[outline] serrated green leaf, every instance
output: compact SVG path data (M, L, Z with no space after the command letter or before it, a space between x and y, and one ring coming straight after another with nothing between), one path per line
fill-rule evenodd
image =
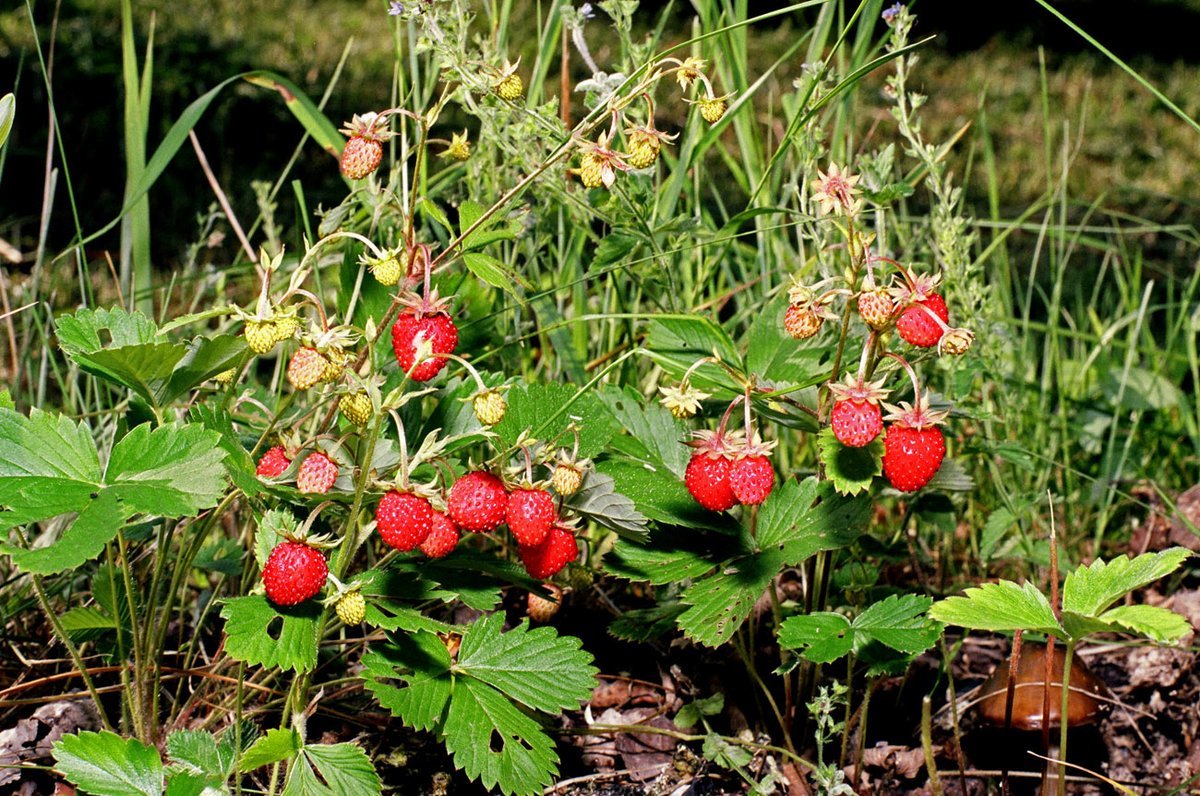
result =
M1109 624L1118 626L1122 632L1128 632L1147 637L1160 642L1175 641L1189 634L1193 629L1190 624L1183 616L1162 607L1143 605L1132 605L1113 608L1100 615L1099 620Z
M677 618L687 607L676 602L667 602L648 608L626 611L611 622L608 627L609 634L624 641L643 643L657 639L675 628Z
M214 794L223 794L221 787L224 783L215 782L212 778L194 772L184 771L174 771L170 774L164 796L214 796Z
M293 535L298 532L299 524L295 517L290 510L273 508L268 510L258 521L255 533L254 551L256 560L260 569L265 566L270 554L285 536Z
M117 627L117 622L112 616L94 607L76 607L61 615L60 621L64 629L76 642L93 640L108 632L115 631Z
M286 609L278 609L262 596L253 595L227 600L221 609L221 615L225 620L225 650L233 659L255 665L305 672L310 671L315 667L317 654L317 629L320 607L314 600Z
M364 621L371 626L390 631L401 630L408 633L424 632L433 633L449 633L453 626L427 616L417 608L402 605L389 601L372 601L367 604Z
M934 644L941 635L941 627L924 615L932 603L932 599L922 595L907 594L903 595L893 595L871 605L854 619L853 626L857 640L862 637L879 642L899 652L913 654L923 652Z
M579 428L579 456L591 457L600 453L618 430L617 421L595 395L566 383L516 384L509 391L506 397L508 408L502 421L493 428L505 445L514 446L522 432L528 431L533 438L543 441L560 440L570 444L571 437L567 432L567 426L574 422Z
M780 646L786 649L800 649L805 658L816 663L830 663L848 654L853 648L854 636L850 621L840 614L829 612L818 612L810 614L793 616L784 621L780 627L778 638Z
M213 542L205 545L196 556L192 564L193 568L206 572L210 572L232 577L239 575L242 571L245 550L237 540L228 538L221 538Z
M382 793L382 783L369 758L361 747L353 743L309 744L304 746L297 761L304 760L311 765L324 783L318 793L334 796L365 796ZM285 793L293 793L297 796L305 796L314 792L309 781L305 780L302 787L292 790L285 789Z
M1173 572L1192 554L1181 546L1155 553L1145 553L1134 558L1120 557L1107 562L1098 559L1090 565L1080 567L1067 575L1063 585L1062 598L1063 610L1089 617L1096 617L1113 603L1136 589L1143 587Z
M468 270L482 281L494 287L502 289L512 294L517 295L515 288L520 282L519 278L500 260L490 255L480 252L467 252L462 255L462 259Z
M679 377L699 359L716 354L722 361L740 369L741 358L731 338L723 329L706 316L685 316L657 317L648 325L646 347L653 359L673 376ZM695 369L689 380L694 386L707 392L721 391L720 395L735 395L741 391L724 370L716 365L707 364Z
M702 747L702 755L709 761L724 768L732 770L740 770L750 763L753 756L748 750L730 743L717 733L709 733L705 737Z
M99 473L98 453L85 426L35 410L28 419L10 410L0 409L0 518L0 527L6 528L77 511L75 521L51 544L31 550L0 543L0 551L11 555L15 564L26 571L47 574L70 569L96 556L129 518L137 514L169 517L192 516L216 503L224 491L223 451L215 447L215 435L196 425L162 426L152 432L148 424L136 427L114 446L103 474Z
M160 406L169 404L220 373L240 364L247 350L243 336L218 335L213 337L196 337L187 344L184 355L175 366L167 382L157 391L156 402Z
M503 633L504 616L496 613L475 622L463 634L455 670L494 686L509 697L535 710L552 713L575 708L589 697L595 685L596 669L591 666L592 655L582 650L579 638L558 635L554 628L544 627L531 630L526 622Z
M10 392L7 388L0 389L0 408L7 409L14 409L15 405Z
M871 507L866 496L845 496L837 494L831 482L819 482L814 475L801 482L789 480L779 485L763 505L758 518L757 541L761 550L776 548L783 549L786 564L796 565L820 551L836 549L851 543L865 531Z
M105 347L106 341L110 347L118 348L153 343L158 339L158 330L154 322L138 311L131 312L115 307L110 309L81 309L73 314L62 315L55 319L55 329L60 347L69 355L94 353ZM103 331L108 341L102 338Z
M998 632L1021 630L1065 637L1065 631L1057 621L1046 597L1031 582L1020 585L1010 581L1001 581L966 590L965 595L947 598L933 604L929 610L930 617L944 624L955 625L970 629Z
M564 505L583 517L636 541L643 542L648 538L647 517L638 511L633 500L616 491L614 478L598 471L587 472L580 490L565 500Z
M613 478L615 489L632 500L636 509L650 519L662 523L690 528L700 534L705 528L734 534L737 527L729 515L709 511L700 506L688 491L681 477L665 468L622 460L610 459L596 464L596 471Z
M215 402L201 402L191 408L189 415L190 420L219 435L220 446L226 453L225 466L233 484L249 497L254 497L264 491L265 487L256 474L256 464L234 431L232 418L229 412L223 409Z
M174 770L179 769L189 773L201 775L218 780L222 784L227 776L232 772L234 756L232 747L226 744L219 744L211 733L200 731L181 730L170 733L167 738L167 753L170 767Z
M443 642L434 633L415 633L410 635L393 637L391 644L373 644L362 660L364 687L373 694L376 700L410 727L423 730L432 730L442 717L451 694L450 657Z
M124 739L114 733L106 732L82 732L77 735L65 735L52 746L57 769L69 781L82 790L96 796L162 796L164 785L163 767L158 751L134 739Z
M789 302L785 291L758 311L748 334L746 365L749 372L776 385L815 385L827 379L829 366L821 361L827 354L827 346L818 335L799 342L784 332L783 317ZM812 420L812 428L816 429L816 423Z
M684 705L677 713L673 720L676 726L683 729L687 729L696 725L703 716L710 716L719 715L724 708L724 694L719 692L709 697L695 700Z
M678 619L679 627L692 639L707 646L715 647L728 641L749 615L755 603L763 594L784 563L785 555L779 550L772 550L727 562L713 575L696 582L683 592L680 600L690 606Z
M487 791L498 788L502 793L518 796L538 796L552 781L558 761L553 742L536 722L520 711L500 693L482 682L464 677L458 683L446 717L443 731L446 748L453 756L455 764L473 779L478 779Z
M976 487L974 479L956 459L946 459L925 488L928 491L958 492L965 493L974 491Z
M622 446L622 452L653 465L661 465L678 479L682 479L690 456L689 448L681 443L687 436L688 428L684 422L676 418L660 403L643 404L644 399L632 388L605 387L597 395L603 401L625 431L626 435L615 438L613 444Z
M844 495L856 495L867 490L876 476L882 473L883 441L879 436L865 447L854 448L843 445L836 437L831 428L826 427L818 436L818 446L820 458L825 467L826 475L832 482L836 491Z
M243 754L238 763L238 771L249 772L266 765L273 764L291 758L301 749L302 743L299 735L293 728L267 730L266 734L258 738Z
M701 577L725 561L744 552L736 539L716 534L700 534L689 529L659 528L652 536L649 544L643 545L624 539L617 540L612 560L606 559L606 568L613 574L631 580L646 581L658 585Z

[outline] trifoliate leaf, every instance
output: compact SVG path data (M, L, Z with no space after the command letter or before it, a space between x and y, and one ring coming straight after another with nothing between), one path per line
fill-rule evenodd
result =
M843 445L836 437L831 428L825 428L818 437L819 454L827 476L838 493L844 495L856 495L868 489L874 478L882 473L883 440L878 437L866 446L858 448L854 448Z
M216 504L225 491L224 453L217 445L217 435L196 424L151 428L147 423L133 429L114 446L102 471L97 451L86 426L34 409L28 418L11 410L0 409L0 507L0 530L73 512L78 514L54 542L31 550L0 542L0 551L11 555L16 565L30 572L48 574L70 569L97 555L128 519L136 515L171 517L192 516Z
M268 730L266 734L258 738L243 754L238 764L239 771L244 772L252 771L263 766L273 764L290 758L298 752L302 745L299 734L292 728Z
M502 633L504 616L496 613L473 623L463 634L455 670L494 686L509 697L535 710L552 713L574 708L589 697L595 684L596 670L591 666L592 656L581 649L580 639L570 636L560 636L550 627L530 629L526 622Z
M506 395L508 407L503 420L493 428L505 445L514 446L521 434L527 432L533 438L544 442L555 440L568 446L573 445L573 436L566 431L573 422L579 429L579 456L590 457L600 453L618 430L617 421L596 396L573 385L560 383L514 385Z
M857 642L861 648L861 640L874 640L901 653L914 654L923 652L932 646L940 636L942 628L925 615L933 600L929 597L911 594L893 595L871 605L855 618L852 624Z
M702 747L702 755L712 763L731 770L740 770L750 763L753 756L749 751L739 746L735 746L716 733L709 733L705 737Z
M648 539L647 517L637 510L633 500L616 491L614 478L601 472L593 471L586 474L582 487L563 503L576 513L624 536L643 542Z
M1087 566L1080 567L1067 575L1063 585L1062 597L1063 609L1084 616L1096 617L1109 606L1131 592L1155 581L1174 571L1192 554L1181 546L1155 553L1145 553L1134 558L1120 557L1107 562L1098 560Z
M221 608L221 615L225 620L225 650L233 659L250 664L304 672L310 671L315 667L317 654L317 629L320 607L314 600L286 609L278 609L262 596L253 595L228 600Z
M967 589L964 596L951 597L934 603L929 610L930 617L944 624L960 626L969 629L998 632L1021 630L1065 637L1066 633L1057 620L1046 597L1031 582L1020 585L1010 581L1001 581Z
M552 628L529 629L527 623L503 633L503 614L492 614L463 630L457 658L453 664L442 640L428 632L395 637L387 644L374 644L362 660L364 684L377 700L413 728L438 731L458 766L490 792L498 789L507 794L538 794L552 780L558 759L552 742L538 723L515 705L513 699L531 709L558 713L587 699L595 683L596 671L578 639L558 636Z
M114 733L106 732L82 732L77 735L66 735L52 745L56 768L69 781L83 791L96 796L162 796L164 785L163 767L158 751L134 739L124 739Z
M687 703L679 710L673 720L676 726L683 729L688 729L696 725L703 716L710 716L719 715L724 708L724 694L718 692L712 696Z

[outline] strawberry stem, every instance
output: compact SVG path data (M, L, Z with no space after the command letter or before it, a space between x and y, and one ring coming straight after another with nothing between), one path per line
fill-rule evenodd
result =
M398 447L401 460L399 473L401 480L401 484L406 491L409 487L408 458L406 435L403 422L402 422L396 409L390 409L389 413L393 419L397 428L398 436ZM371 463L367 462L365 466L369 467Z
M908 375L912 384L914 393L913 402L913 406L919 410L921 402L920 389L919 383L915 371L909 363L901 356L892 352L884 352L882 356L888 358L894 359L902 366Z

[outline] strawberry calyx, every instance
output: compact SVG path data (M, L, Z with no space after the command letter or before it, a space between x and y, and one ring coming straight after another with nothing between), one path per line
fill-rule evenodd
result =
M746 445L743 431L730 431L701 429L693 432L693 439L685 443L694 449L697 453L713 459L723 458L732 460Z
M890 288L889 292L902 308L920 303L935 295L941 280L941 274L916 273L911 267L901 267L899 273L899 281Z
M900 426L919 430L941 425L949 415L949 410L931 410L927 396L922 396L915 406L907 402L901 402L897 405L886 403L881 404L887 411L886 419Z
M841 382L830 383L830 391L836 400L840 401L844 400L875 405L880 405L887 396L890 391L883 387L886 379L880 379L874 382L866 381L862 377L847 374Z
M396 135L385 128L387 123L387 115L374 112L368 112L363 114L354 114L350 122L346 123L340 132L351 137L358 137L368 141L384 142Z

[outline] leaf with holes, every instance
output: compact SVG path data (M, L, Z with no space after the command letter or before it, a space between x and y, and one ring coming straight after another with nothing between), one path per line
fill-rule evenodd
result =
M317 654L317 630L320 607L314 600L286 609L278 609L262 596L253 595L228 600L221 608L221 615L225 620L225 650L233 659L250 664L304 672L310 671L315 667Z

